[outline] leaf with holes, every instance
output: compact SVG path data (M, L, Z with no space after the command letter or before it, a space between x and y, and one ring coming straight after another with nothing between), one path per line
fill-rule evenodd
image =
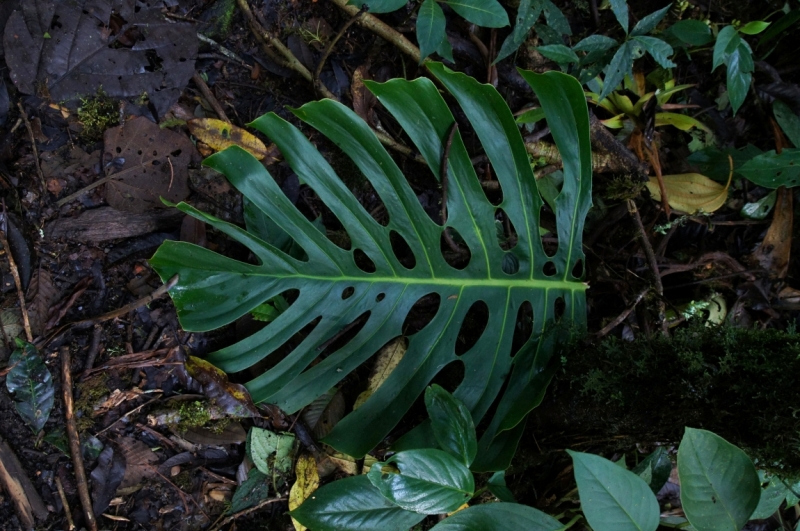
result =
M180 203L177 208L206 222L250 248L259 263L240 262L185 242L165 242L150 261L163 279L179 273L180 281L171 292L184 329L199 331L226 326L273 296L293 292L288 309L269 325L249 337L209 355L207 359L227 372L241 371L272 355L283 355L287 342L297 346L272 368L246 384L255 401L273 403L292 414L334 386L404 331L404 321L420 299L427 307L428 323L410 337L406 353L386 380L363 405L340 421L324 441L345 454L362 457L388 434L439 371L453 363L462 364L465 376L453 394L467 406L476 426L494 404L496 412L480 440L474 470L498 470L506 468L530 411L540 402L551 375L546 369L557 339L556 329L585 326L585 285L580 281L583 257L580 238L591 199L591 160L587 106L581 87L574 78L554 71L542 75L520 71L539 97L551 131L565 161L563 188L556 201L558 248L548 255L539 236L541 200L518 127L506 103L494 88L432 62L429 69L460 104L495 171L505 199L496 207L485 197L460 133L453 135L447 174L447 232L459 254L446 247L443 226L430 218L396 164L367 125L346 107L330 100L309 103L293 111L296 116L329 138L354 162L382 200L390 221L382 227L357 200L323 157L296 127L270 113L251 124L277 145L289 166L319 197L348 231L350 250L337 246L292 204L265 168L236 145L204 161L226 175L248 200L292 236L308 257L305 261L294 259L265 242L254 226L245 230ZM366 85L406 131L438 180L447 137L454 118L435 85L426 78ZM455 353L466 315L474 307L483 308L486 325L466 352ZM499 214L509 221L516 244L501 246L495 221ZM518 320L531 336L519 338L517 352L511 351ZM445 255L461 254L463 262L451 266Z

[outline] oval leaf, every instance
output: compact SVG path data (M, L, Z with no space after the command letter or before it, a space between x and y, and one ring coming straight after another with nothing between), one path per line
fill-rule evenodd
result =
M460 459L463 464L468 468L477 454L477 443L475 427L471 414L464 404L444 389L438 385L434 384L426 390L425 397L426 408L431 419L434 435L440 447Z
M474 479L470 471L450 454L438 449L424 449L401 452L393 456L385 463L378 463L372 466L368 475L370 481L387 499L402 508L422 514L435 514L452 512L468 501L474 493ZM382 471L385 465L394 465L400 472L396 473Z
M574 51L568 47L560 44L553 44L551 45L541 46L536 49L547 58L552 60L559 64L578 63L580 60Z
M430 531L495 531L514 530L537 531L556 531L565 527L559 521L536 509L527 506L511 503L500 502L475 506L460 511L434 526Z
M698 173L686 173L688 174L666 175L662 177L667 193L670 206L676 210L692 214L700 211L711 213L722 207L727 199L727 193L730 181L724 186ZM646 185L655 201L661 201L660 187L656 178L650 178Z
M418 14L416 32L420 50L421 61L436 50L445 36L445 17L441 8L436 0L425 0L420 7Z
M274 159L278 152L274 149L268 149L261 140L245 130L219 119L203 118L197 118L187 122L190 133L195 137L216 151L221 151L233 145L237 145L252 154L256 159L261 160L267 157Z
M792 111L792 109L782 101L776 99L773 103L773 111L776 119L784 133L796 148L800 148L800 117Z
M759 502L757 507L750 517L751 520L770 518L779 508L789 492L788 488L781 479L776 476L768 477L763 470L758 471L759 479L763 486L761 490Z
M754 157L742 166L739 172L752 182L760 186L773 189L782 186L792 187L800 185L800 149L784 149L779 155L773 150Z
M52 376L37 350L33 344L17 340L17 348L8 359L8 364L11 368L6 377L6 385L8 390L13 396L15 407L19 414L35 433L39 432L47 421L54 404L54 389Z
M292 517L303 525L315 531L373 531L379 529L383 531L406 531L424 518L424 515L404 510L391 503L372 485L366 476L357 476L339 480L324 486L313 493L301 506L290 513Z
M740 32L747 35L756 35L764 31L770 24L769 22L761 21L751 21L744 26L739 29Z
M483 27L496 28L503 27L509 25L509 20L505 9L495 0L449 0L445 2L457 13L468 21Z
M595 531L653 531L659 526L659 506L655 496L645 481L635 474L602 457L568 450L573 460L575 476L581 501L581 506L588 522Z
M737 531L742 528L758 505L761 493L758 475L752 462L743 451L710 431L687 428L678 450L678 471L681 487L681 500L686 516L691 524L698 529L718 531Z
M668 480L672 469L672 463L664 447L659 447L637 465L632 471L646 482L656 495Z
M295 510L318 489L320 481L316 463L312 455L303 455L298 459L295 470L296 476L296 480L290 490L288 503L290 511ZM293 518L293 525L297 531L304 531L308 529Z

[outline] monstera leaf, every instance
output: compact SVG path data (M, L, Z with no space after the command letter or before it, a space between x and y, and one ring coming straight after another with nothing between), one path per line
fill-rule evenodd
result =
M291 414L336 385L390 341L403 334L402 325L413 305L425 296L438 295L439 308L428 324L410 337L406 353L389 377L362 406L339 422L324 441L348 455L363 456L388 434L439 371L451 363L462 364L465 376L453 394L467 405L476 425L495 403L494 417L480 440L475 470L502 469L516 447L527 413L540 402L551 374L545 369L558 335L553 324L582 326L585 321L585 286L576 275L582 270L581 232L591 200L591 176L588 113L584 95L576 80L560 73L520 72L537 94L564 161L564 185L556 201L558 248L550 257L545 251L539 233L540 197L518 127L506 103L494 88L430 62L431 71L459 103L487 154L503 192L503 201L495 207L485 197L459 132L452 139L447 176L447 225L456 231L471 255L463 270L450 266L441 251L443 228L427 214L398 167L369 128L353 111L331 100L310 103L292 112L336 143L368 179L385 205L390 221L383 227L363 208L328 163L298 129L271 112L251 123L278 146L292 170L317 194L347 230L352 244L349 251L336 246L293 205L263 166L244 150L233 147L207 158L205 164L221 172L259 210L293 238L305 252L305 260L297 260L266 242L254 223L249 232L180 203L177 208L208 223L248 247L261 263L256 265L240 262L188 243L166 241L150 262L164 280L179 272L181 280L171 292L185 330L204 331L227 325L271 298L291 290L299 292L291 306L266 327L247 338L207 356L208 360L227 372L243 371L269 356L285 354L284 343L304 329L292 351L270 369L246 384L255 401L273 403ZM428 78L397 80L367 86L398 121L429 165L432 178L439 179L441 160L454 118L436 87ZM472 348L457 356L456 342L467 312L482 301L488 308L488 324ZM501 208L516 231L516 245L505 251L498 240L496 217ZM533 334L520 350L512 354L512 342L518 318L532 319ZM410 269L401 264L390 241L390 235L404 239L416 262ZM330 341L358 319L367 320L349 341L334 350ZM374 263L374 272L364 272L354 258L360 250ZM519 311L528 302L533 312Z

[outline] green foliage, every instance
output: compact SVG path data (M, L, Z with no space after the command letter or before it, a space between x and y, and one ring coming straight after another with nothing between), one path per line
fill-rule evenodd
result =
M54 404L54 387L52 376L37 350L33 344L16 339L16 348L12 353L8 361L10 369L6 377L6 387L13 397L15 407L18 413L33 431L37 433L43 428L48 419Z
M638 464L632 471L635 474L643 479L648 485L655 495L669 479L672 468L672 464L666 450L660 446L653 452Z
M475 429L472 417L464 404L438 385L433 385L426 390L425 397L426 408L430 416L434 435L440 447L459 457L462 464L467 467L474 461L477 451L477 441Z
M565 309L559 325L582 327L585 321L585 285L571 272L584 257L580 243L584 219L590 205L591 169L587 106L579 84L565 74L520 72L539 97L552 133L565 161L563 189L556 199L559 247L553 256L545 254L538 232L541 201L517 124L506 104L494 88L432 62L429 68L458 101L480 139L505 193L501 207L517 231L515 248L505 251L498 242L494 207L481 189L460 134L455 133L449 157L446 229L430 219L397 166L366 124L349 109L331 100L310 103L293 112L336 142L370 181L389 212L389 226L381 226L366 212L311 143L293 125L270 113L252 124L275 142L294 171L315 191L347 229L353 246L348 252L336 246L294 207L262 165L236 146L208 158L206 164L224 173L263 217L267 216L302 247L308 260L296 260L277 250L255 224L246 231L182 204L177 208L208 223L250 248L261 264L245 264L185 242L166 242L150 261L163 279L180 273L180 283L170 292L185 330L210 330L230 323L270 298L294 289L300 292L289 308L265 328L238 343L209 355L207 359L227 372L240 372L279 350L287 340L320 316L318 324L283 361L246 385L255 401L275 403L289 413L295 413L338 383L388 342L403 333L402 325L412 306L423 296L437 295L441 304L431 323L411 337L402 362L362 406L339 422L324 441L348 455L361 457L388 434L431 379L449 363L462 362L466 375L454 394L465 403L475 423L484 417L508 378L506 389L478 445L479 466L485 470L504 469L511 459L527 415L541 400L551 373L545 370L556 343L556 301L562 299ZM444 145L454 118L430 79L367 85L400 123L438 178ZM459 357L454 347L466 312L481 300L489 307L488 325L473 348ZM456 230L472 258L462 270L449 265L440 251L443 230ZM512 359L511 348L517 315L527 300L536 316L532 336ZM368 311L368 320L349 342L332 349L313 367L334 336ZM393 232L405 240L417 263L410 269L401 264L389 240ZM375 265L372 274L361 270L353 257L358 249ZM555 275L544 274L548 263L554 265Z
M555 44L561 35L571 35L572 33L567 20L555 4L550 0L521 0L518 9L516 22L511 34L504 41L496 58L495 63L514 53L525 40L541 15L544 14L547 26L537 26L537 32L540 38L548 44Z
M294 452L295 437L291 434L277 434L265 429L254 427L248 433L246 441L246 453L258 470L267 476L274 477L275 473L286 474L291 470Z
M101 86L97 91L95 95L84 98L80 98L80 105L77 110L78 121L82 124L83 128L80 134L81 139L87 142L95 142L102 139L104 132L109 128L118 125L120 116L119 103L107 95Z

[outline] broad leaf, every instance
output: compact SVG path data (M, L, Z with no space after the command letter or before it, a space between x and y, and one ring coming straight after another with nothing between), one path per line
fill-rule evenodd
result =
M773 111L776 119L784 133L796 148L800 148L800 118L794 113L790 107L783 102L776 99L773 103Z
M541 46L536 49L545 57L554 61L559 64L578 63L580 60L573 50L566 46L561 44L550 44L552 45Z
M493 28L503 27L509 25L508 16L504 9L497 0L445 0L445 2L458 14L468 21L479 26Z
M370 13L386 13L398 10L407 4L407 0L350 0L347 5L353 5L359 8L366 4Z
M54 404L54 388L52 376L37 350L33 344L17 340L17 348L12 353L8 361L9 371L6 377L6 387L13 396L14 404L18 413L33 431L37 433L43 428L48 419Z
M521 0L517 13L517 17L514 28L509 36L505 39L497 56L494 62L496 63L508 56L518 49L521 44L525 41L531 28L537 21L543 9L544 0Z
M291 434L276 434L264 428L252 427L247 435L246 446L247 455L256 467L265 475L270 476L275 472L286 473L291 470L293 458L295 437Z
M596 531L655 531L659 524L659 506L655 496L646 482L635 474L600 456L567 450L573 460L574 469L582 510L590 526Z
M537 531L556 531L564 529L564 525L552 517L534 508L518 504L502 502L478 505L459 511L453 515L446 518L431 529L431 531L499 531L514 530Z
M436 449L423 449L400 452L391 457L386 463L377 463L371 466L368 476L371 483L390 501L403 509L423 514L440 514L454 511L469 500L474 493L474 479L470 471L449 453ZM400 472L387 472L383 470L386 465L392 465Z
M712 71L722 64L726 62L728 55L736 49L741 41L741 40L734 26L727 26L718 32L716 43L714 47L713 56Z
M783 501L784 501L789 490L782 480L776 476L767 477L767 475L762 469L757 472L762 486L758 505L750 517L751 520L770 518L778 509Z
M631 31L631 36L640 36L651 32L658 25L668 12L672 5L671 3L665 7L646 16L637 23Z
M784 149L779 155L774 150L755 156L747 162L739 169L739 173L755 184L768 188L777 188L781 186L793 187L800 185L800 148Z
M688 174L664 175L662 178L670 206L676 210L690 214L700 212L711 213L722 207L727 200L730 181L724 186L699 173L686 173ZM661 191L657 178L650 178L645 184L655 202L661 200Z
M598 99L601 101L614 91L619 84L621 84L626 74L632 72L633 62L633 49L634 45L630 40L619 47L607 68L602 92Z
M256 468L252 468L249 472L247 478L242 484L237 487L231 500L231 506L227 513L233 514L252 507L265 500L269 497L269 489L271 482L269 477Z
M628 17L629 19L627 0L610 0L609 3L612 10L617 20L627 35L628 29L629 24Z
M578 42L572 49L575 51L583 51L587 52L604 51L608 50L618 45L617 41L609 37L595 34L597 35L592 35Z
M425 515L405 510L390 502L374 487L366 476L355 476L332 482L315 491L301 506L290 513L293 518L313 531L406 531L423 519Z
M488 481L486 486L489 491L502 502L517 503L515 497L506 484L505 477L505 471L498 471L493 474Z
M643 49L647 51L660 66L664 68L671 68L676 66L669 57L673 54L673 50L671 46L661 39L655 37L645 36L638 36L633 38Z
M418 13L416 31L420 50L421 60L437 50L438 47L445 35L445 17L441 8L436 0L425 0L422 4Z
M754 65L749 47L742 40L737 47L728 57L727 62L727 86L729 99L734 115L741 106L749 90Z
M573 35L567 19L559 8L550 0L543 0L543 10L547 24L547 26L556 32L560 35Z
M761 21L750 21L738 30L745 35L756 35L764 31L770 24L769 22Z
M681 487L681 500L684 511L690 523L697 529L720 531L739 531L745 524L759 503L761 490L758 475L752 462L743 451L710 431L687 428L678 451L678 470Z
M656 495L668 480L672 469L672 463L664 447L659 447L638 464L632 471L635 474L642 478Z
M432 423L433 433L440 447L460 459L464 466L469 467L474 459L477 452L477 442L475 428L472 418L466 406L441 387L434 384L425 391L425 404Z
M690 19L688 20L682 20L676 23L665 31L664 35L668 38L672 37L678 41L684 46L688 45L693 46L701 46L710 43L713 39L710 27L702 21Z
M150 261L164 279L180 272L180 282L171 292L185 330L210 330L231 323L266 300L292 289L300 292L289 308L268 326L249 337L209 355L207 359L227 372L242 371L274 353L284 353L283 344L316 319L316 326L299 338L293 350L270 370L246 384L255 402L271 402L293 414L335 385L403 331L403 323L413 305L422 297L438 297L439 307L429 324L410 338L405 356L387 379L362 406L342 420L324 440L341 452L360 458L386 436L438 372L453 361L463 364L466 376L454 393L468 408L477 424L495 402L509 372L512 379L480 444L482 456L502 460L483 463L484 469L505 469L528 412L537 405L549 381L548 365L556 336L544 334L554 326L557 298L565 304L561 325L582 327L585 322L585 286L573 273L584 258L581 247L583 223L591 201L591 167L587 104L576 79L554 71L541 75L522 72L538 96L556 142L566 162L557 220L558 250L548 257L539 238L540 199L520 133L508 107L494 88L430 62L429 69L455 97L480 140L504 192L504 202L494 207L484 195L459 132L454 133L448 168L447 225L456 231L472 257L462 270L450 266L440 250L443 228L428 216L400 170L367 125L346 107L330 100L310 103L294 111L296 116L332 139L355 163L383 201L390 219L386 227L376 223L301 131L272 113L252 123L278 146L288 165L322 200L348 231L352 248L346 251L332 243L293 205L263 166L237 146L212 156L204 163L224 173L232 184L297 242L308 258L305 262L293 259L251 233L181 203L180 210L207 222L251 249L259 265L240 262L187 243L167 241ZM454 118L435 85L426 78L367 84L405 130L438 180L442 153ZM466 312L481 301L488 307L488 323L472 349L457 357L455 347ZM526 301L533 307L533 335L513 358L511 348L517 317ZM495 220L497 208L502 208L516 231L517 244L505 251L498 241ZM405 240L416 264L410 269L401 264L390 243L391 233ZM329 348L330 340L361 316L367 321L346 344ZM363 272L354 260L355 250L365 253L374 266L374 273ZM556 274L544 274L549 261Z

